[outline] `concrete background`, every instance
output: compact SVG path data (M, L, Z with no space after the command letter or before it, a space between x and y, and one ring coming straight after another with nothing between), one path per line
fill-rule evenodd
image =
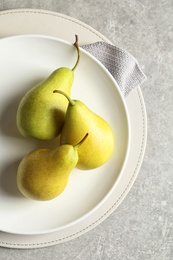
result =
M173 0L110 0L106 1L63 0L0 0L0 10L27 8L42 9L54 11L68 15L77 19L91 26L107 37L115 44L125 49L135 56L147 76L148 80L142 86L142 90L147 110L148 120L148 139L146 151L143 163L137 179L129 194L117 210L95 229L76 239L66 243L55 246L40 249L24 250L0 248L0 260L12 260L16 259L20 260L39 259L45 260L49 259L68 260L146 260L169 260L173 259L173 154L172 150L173 142L173 30Z

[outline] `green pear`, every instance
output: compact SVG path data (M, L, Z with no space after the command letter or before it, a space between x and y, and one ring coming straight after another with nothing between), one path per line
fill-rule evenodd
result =
M41 149L35 150L31 152L22 159L19 165L17 173L17 184L18 188L22 194L26 197L36 200L50 200L56 197L62 193L67 185L69 176L71 172L76 165L78 161L78 149L84 142L88 135L87 133L79 143L74 146L68 144L62 145L57 148L53 150L45 149Z
M17 126L21 134L26 137L30 137L42 140L52 140L60 134L63 125L68 104L67 100L62 96L53 95L53 90L56 88L63 91L69 95L70 95L71 89L74 79L74 71L78 64L80 56L80 51L78 45L78 38L76 34L76 40L74 44L77 50L78 55L77 60L75 66L71 69L64 67L59 68L54 71L49 77L42 82L37 85L27 92L21 100L18 107L16 120L17 122Z
M53 93L59 93L64 95L68 99L69 103L67 110L65 121L61 134L60 139L60 143L63 144L68 143L73 145L79 141L86 132L90 135L82 146L78 150L79 159L76 167L80 169L87 170L96 168L102 165L109 160L113 152L114 148L114 139L113 132L110 126L103 118L96 114L87 107L84 103L79 100L73 100L65 93L56 89Z

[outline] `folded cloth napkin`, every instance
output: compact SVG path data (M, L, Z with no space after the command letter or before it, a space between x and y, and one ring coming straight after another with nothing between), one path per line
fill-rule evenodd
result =
M126 51L125 51L120 48L105 42L98 42L90 44L84 45L81 47L88 52L101 62L113 76L118 84L122 92L125 97L135 88L139 86L146 80L146 76L145 75L140 68L137 61L136 60L131 54Z

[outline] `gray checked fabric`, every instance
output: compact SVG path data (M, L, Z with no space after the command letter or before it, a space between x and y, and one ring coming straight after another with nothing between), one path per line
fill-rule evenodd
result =
M126 97L130 92L132 90L136 87L140 86L146 79L145 75L140 68L137 61L136 60L131 54L126 51L125 51L120 48L105 42L96 42L96 43L85 45L81 47L88 52L101 62L113 76L118 84L124 96Z

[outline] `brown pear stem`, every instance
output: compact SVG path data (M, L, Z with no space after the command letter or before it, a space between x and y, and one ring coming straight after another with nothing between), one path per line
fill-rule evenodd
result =
M76 64L74 66L72 70L74 71L76 68L79 62L80 58L80 51L78 43L78 35L75 35L76 39L75 43L74 44L75 48L76 46L78 56L77 59Z
M74 104L75 106L75 101L70 98L66 93L60 90L54 90L53 93L57 93L61 94L66 97L69 102L69 104L73 106Z
M78 149L79 146L85 141L89 134L87 132L86 134L79 143L78 143L73 147L77 149Z

